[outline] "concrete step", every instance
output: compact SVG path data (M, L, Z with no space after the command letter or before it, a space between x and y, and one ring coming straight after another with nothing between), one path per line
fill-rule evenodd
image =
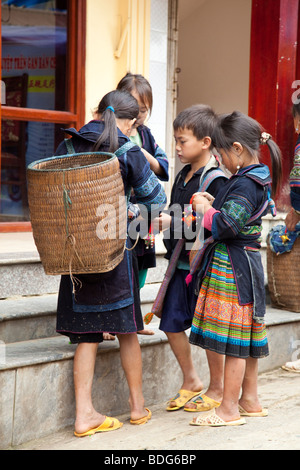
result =
M70 345L67 337L57 336L7 344L0 344L0 448L5 449L45 436L63 429L73 424L75 411L73 384L73 360L76 346ZM157 321L149 325L156 333L152 336L138 335L142 350L143 368L144 392L147 407L165 401L180 388L182 377L164 334L159 330ZM107 341L99 346L93 389L93 398L96 408L104 410L106 414L120 415L128 412L128 390L126 380L120 362L118 339ZM270 371L299 354L300 322L300 314L275 309L268 307L266 320L270 350L270 356L259 361L260 372ZM202 349L192 346L193 361L206 387L208 384L209 376L205 354Z
M39 256L35 253L27 253L21 254L2 254L0 257L0 276L1 280L0 287L0 299L5 299L17 296L30 296L57 293L59 288L60 276L54 276L46 275L42 266ZM146 283L150 283L161 282L168 263L164 258L164 253L158 253L156 259L156 267L148 270Z
M283 451L300 450L299 396L300 382L300 374L284 371L280 367L272 371L259 374L258 381L259 398L262 406L268 408L269 414L267 418L246 418L246 425L241 427L226 427L218 428L190 426L189 423L196 414L192 413L187 413L182 410L170 413L165 411L166 402L160 400L151 407L152 419L144 426L132 426L129 422L129 412L117 416L124 424L122 428L115 433L101 433L88 438L78 439L73 435L74 429L73 425L61 431L13 448L13 450L50 451L99 451L97 457L99 465L124 463L133 467L145 464L191 464L195 467L200 467L205 451L252 450L258 451L265 450Z
M48 294L32 296L20 296L12 298L0 300L0 340L5 344L56 336L56 321L57 293L53 294ZM149 312L155 298L160 285L159 283L149 284L148 282L141 290L141 304L143 315Z

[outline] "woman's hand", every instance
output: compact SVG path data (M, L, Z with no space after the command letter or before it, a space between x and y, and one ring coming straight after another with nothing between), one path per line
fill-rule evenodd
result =
M286 226L289 231L294 231L297 223L300 222L300 215L297 214L294 209L291 209L287 215L285 221Z
M204 214L211 208L214 201L214 197L210 194L206 192L198 192L194 194L192 198L192 207L194 211L200 213Z
M168 214L162 212L160 215L153 220L152 225L154 233L159 233L157 232L163 231L169 228L171 224L172 217Z

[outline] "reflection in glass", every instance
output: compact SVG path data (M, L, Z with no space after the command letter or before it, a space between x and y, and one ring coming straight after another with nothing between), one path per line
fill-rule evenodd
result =
M9 221L28 221L29 217L27 195L26 170L27 166L34 161L53 156L57 147L64 137L62 129L70 126L44 122L29 122L5 119L2 119L1 126L2 139L1 162L1 175L0 222Z
M4 110L4 106L63 111L67 110L66 78L67 74L68 0L1 0L2 62L1 102ZM46 122L29 122L2 118L1 139L2 143L1 152L0 221L12 221L29 220L26 185L26 167L33 161L49 157L53 155L58 144L63 139L63 134L59 129L64 126Z
M67 26L67 0L46 1L40 0L2 0L2 79L5 83L12 78L26 75L26 85L23 92L26 94L25 107L31 108L53 110L66 110L67 106L66 99L66 74Z

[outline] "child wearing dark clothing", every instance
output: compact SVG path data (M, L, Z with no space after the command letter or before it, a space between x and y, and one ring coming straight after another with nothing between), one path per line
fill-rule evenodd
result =
M206 194L198 193L193 196L193 209L203 215L203 225L211 231L212 235L198 252L191 254L189 280L198 266L203 266L201 285L193 320L190 338L191 343L209 351L216 357L225 358L224 377L224 389L220 406L209 415L195 417L190 424L204 426L226 426L245 424L245 416L267 416L268 411L260 406L257 389L258 359L268 355L268 344L264 319L265 313L265 296L264 273L259 250L261 245L262 216L266 214L269 205L274 210L274 204L270 197L271 193L275 195L281 179L281 151L268 133L264 132L260 124L253 119L239 112L234 112L220 117L212 138L225 166L232 175L220 190L215 199L207 200ZM272 181L268 166L259 162L260 148L264 144L268 146L272 165Z
M117 86L117 90L126 91L136 98L139 105L139 114L136 122L131 131L130 140L140 147L150 165L151 169L161 181L168 181L169 177L168 170L168 159L166 154L162 148L157 144L150 130L144 123L152 110L153 101L152 88L148 80L140 74L127 73L120 81ZM142 238L139 239L135 248L138 260L140 289L144 286L148 269L156 266L156 261L154 241L154 236L152 246ZM131 200L134 204L135 200L134 195ZM152 224L149 219L149 226Z
M181 162L186 164L177 177L172 189L170 207L175 204L180 206L180 210L177 216L162 213L156 222L158 229L164 230L168 229L169 239L165 237L164 241L167 251L166 258L170 259L178 241L182 237L178 232L182 232L183 225L182 216L186 207L195 191L208 189L211 194L216 195L220 187L226 182L226 177L219 167L219 161L212 154L211 136L216 122L216 115L209 106L201 105L195 105L179 113L173 124L176 143L176 151ZM168 286L164 300L159 328L166 333L171 347L180 366L183 374L183 384L177 395L168 402L167 410L172 411L184 407L190 399L200 394L203 386L193 365L190 346L185 330L191 327L196 300L194 292L196 286L192 284L187 287L185 280L189 269L188 253L190 248L185 244L180 254L174 274ZM190 226L190 233L186 226L184 230L188 244L193 242L191 233L195 227Z

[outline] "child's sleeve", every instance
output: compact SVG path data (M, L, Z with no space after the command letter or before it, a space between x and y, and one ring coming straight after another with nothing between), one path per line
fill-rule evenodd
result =
M144 137L145 135L146 141L142 143L145 145L145 150L149 151L157 160L163 170L163 175L159 175L158 178L163 181L168 181L169 179L169 175L168 170L169 166L168 162L168 158L164 150L160 147L158 145L155 140L153 135L152 134L150 129L146 127L143 128L143 133L145 132Z
M144 155L138 147L135 148L127 152L126 167L127 179L134 192L137 203L142 204L150 211L153 204L158 205L158 210L162 210L166 206L167 198L164 189L156 176L152 171L148 162Z
M264 192L262 187L257 185L255 182L249 179L245 180L244 178L238 181L234 186L231 193L219 211L215 211L212 215L211 229L212 235L215 240L222 240L235 238L239 232L241 232L247 223L247 222L260 204L262 200ZM210 210L213 211L214 207Z
M156 144L154 145L156 145L154 157L156 158L160 165L160 166L163 170L164 174L157 177L163 181L167 181L169 180L169 176L168 169L169 168L168 159L166 154L163 149Z

